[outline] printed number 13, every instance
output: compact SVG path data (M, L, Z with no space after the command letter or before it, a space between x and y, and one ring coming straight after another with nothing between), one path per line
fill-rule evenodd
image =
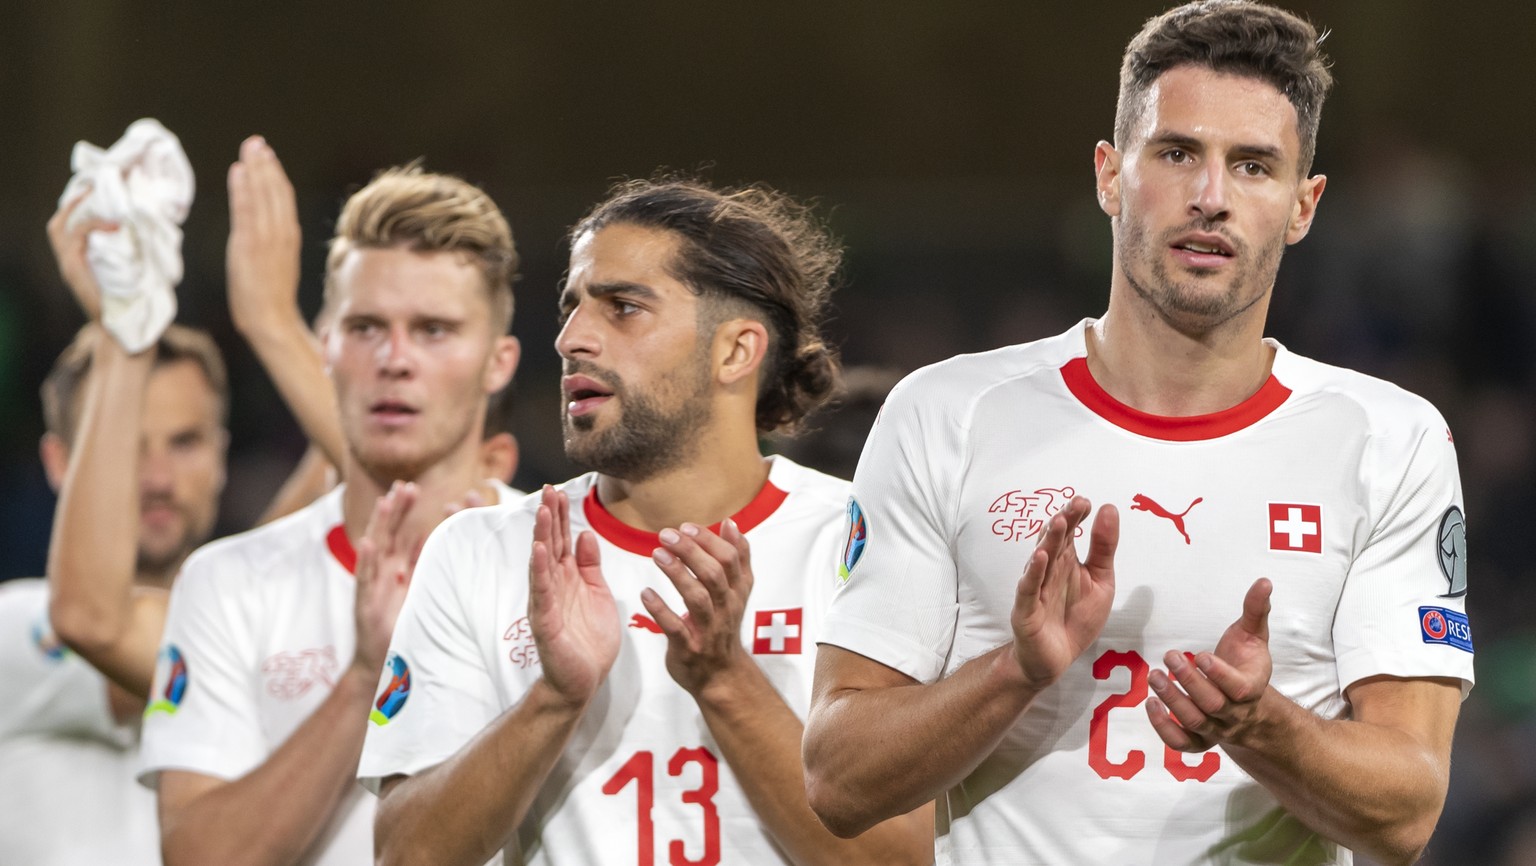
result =
M703 812L704 830L704 854L698 859L687 858L683 840L671 839L668 850L670 866L718 866L721 858L720 820L712 798L718 790L718 760L704 747L681 748L672 755L667 765L668 774L674 777L681 776L687 763L697 763L702 771L699 787L681 794L682 802L698 805ZM637 787L638 837L638 866L654 866L654 759L651 751L638 751L601 787L604 795L616 795L634 781Z
M1143 769L1146 755L1140 750L1130 750L1124 759L1118 762L1110 760L1107 751L1108 717L1111 709L1137 707L1147 698L1149 665L1137 652L1107 651L1094 661L1091 674L1098 680L1108 679L1112 671L1120 667L1128 668L1131 676L1130 688L1125 692L1111 695L1095 708L1090 721L1089 764L1103 779L1118 778L1129 780ZM1164 745L1164 767L1176 780L1205 782L1220 768L1221 755L1213 749L1201 755L1199 762L1192 766L1184 763L1184 754Z

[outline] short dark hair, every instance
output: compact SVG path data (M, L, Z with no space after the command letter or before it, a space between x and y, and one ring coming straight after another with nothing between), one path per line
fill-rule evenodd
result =
M571 241L614 223L666 230L681 238L677 256L667 271L703 299L740 305L767 327L770 338L755 410L758 431L794 431L804 416L829 398L836 388L839 372L837 352L821 336L822 322L842 256L842 248L812 215L810 207L762 185L716 190L694 179L663 177L622 182L570 231Z
M492 324L502 335L508 331L514 312L512 284L519 262L509 223L486 192L458 177L425 171L417 162L381 171L373 180L348 198L338 219L327 257L324 290L327 311L334 304L335 272L351 249L405 247L418 252L452 252L468 256L483 276L492 311Z
M1116 147L1125 147L1131 129L1144 110L1147 91L1163 72L1185 65L1203 66L1214 71L1252 77L1272 85L1289 100L1297 112L1300 146L1299 171L1305 176L1313 160L1322 105L1332 84L1328 58L1321 51L1321 38L1310 23L1282 9L1249 0L1195 0L1150 19L1128 45L1122 62L1115 128Z
M46 431L61 438L66 444L72 444L79 421L81 389L89 373L98 339L111 339L98 325L88 324L81 328L72 342L59 356L40 388ZM191 361L199 367L219 402L218 416L220 425L227 423L228 403L228 381L225 365L218 347L209 334L202 330L171 323L156 343L156 367L180 361Z

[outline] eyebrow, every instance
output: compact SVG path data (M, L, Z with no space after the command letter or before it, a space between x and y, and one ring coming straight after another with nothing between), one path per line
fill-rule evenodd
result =
M1168 130L1163 130L1155 133L1147 139L1149 144L1177 146L1189 150L1202 151L1206 149L1206 144L1193 137ZM1285 158L1279 148L1271 145L1247 144L1240 144L1231 148L1230 152L1239 156L1266 159L1272 161L1281 161Z
M626 294L645 299L656 299L659 293L647 285L625 281L613 281L589 284L586 288L586 296L594 298L605 298L620 294ZM575 291L568 286L562 290L559 301L562 308L575 305Z

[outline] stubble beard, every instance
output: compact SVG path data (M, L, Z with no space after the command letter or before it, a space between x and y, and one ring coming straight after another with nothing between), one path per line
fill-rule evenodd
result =
M579 362L567 363L566 373L587 375L610 387L622 413L607 429L597 430L593 415L571 416L568 412L562 414L565 454L571 461L607 476L633 482L643 481L691 461L698 451L702 434L709 424L712 414L709 392L709 369L701 356L692 371L684 371L679 386L685 395L677 408L668 411L655 396L632 390L616 377Z
M1183 332L1207 332L1239 316L1267 296L1274 283L1285 244L1283 236L1253 252L1248 245L1219 231L1219 223L1201 220L1169 230L1154 245L1144 223L1122 219L1116 249L1127 281L1135 293L1155 310L1164 321ZM1195 274L1177 275L1170 273L1164 252L1177 237L1196 231L1222 234L1241 263L1223 290L1214 292ZM1146 262L1147 279L1141 279L1133 266Z

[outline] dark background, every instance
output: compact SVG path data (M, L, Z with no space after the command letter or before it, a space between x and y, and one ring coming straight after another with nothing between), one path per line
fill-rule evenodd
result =
M947 356L1050 335L1104 308L1108 290L1109 226L1092 199L1091 148L1111 131L1120 51L1143 20L1163 7L1154 2L944 4L911 2L645 3L404 2L227 4L24 0L7 6L0 149L9 178L0 191L0 580L42 572L53 501L35 455L41 424L36 386L82 319L57 278L42 229L69 174L68 155L77 138L108 146L134 118L153 115L182 138L201 189L187 225L180 320L214 331L233 371L232 464L220 532L247 527L303 448L302 437L228 321L222 263L228 220L223 174L243 136L259 131L275 146L296 184L305 234L304 311L317 310L324 243L341 200L380 167L417 158L484 186L509 214L524 261L514 330L526 347L516 386L522 487L571 475L558 447L554 296L566 255L560 236L614 179L668 167L700 171L718 183L765 181L801 197L814 197L850 250L832 331L849 363L909 369ZM1532 376L1536 362L1536 182L1529 149L1536 126L1536 14L1524 2L1335 1L1291 4L1326 29L1337 83L1323 120L1316 169L1331 176L1313 235L1286 256L1269 331L1297 352L1380 375L1432 399L1449 420L1461 455L1472 553L1471 610L1479 648L1479 685L1463 709L1450 802L1427 863L1536 863L1536 595L1528 539L1535 523ZM822 431L859 441L858 420L829 418Z

